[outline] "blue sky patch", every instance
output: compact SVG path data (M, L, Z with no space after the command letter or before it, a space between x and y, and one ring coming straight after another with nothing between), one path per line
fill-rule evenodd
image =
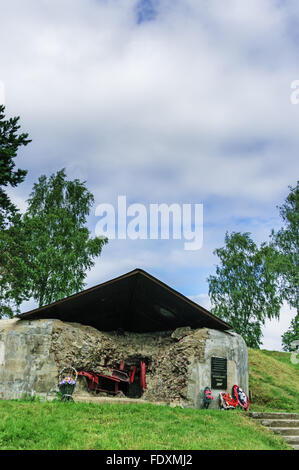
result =
M159 3L155 0L139 0L136 6L137 23L140 24L146 22L152 21L156 18L158 13L157 8L157 3Z

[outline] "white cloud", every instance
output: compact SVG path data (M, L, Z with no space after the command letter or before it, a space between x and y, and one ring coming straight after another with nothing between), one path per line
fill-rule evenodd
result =
M291 320L295 317L296 313L295 309L291 308L286 304L284 304L281 309L280 314L280 320L275 320L267 321L263 329L264 338L262 348L270 350L282 350L281 336L288 330L290 326Z
M255 0L245 3L238 0L204 0L160 1L156 20L137 25L134 0L43 0L39 1L1 0L0 52L1 56L0 80L5 84L7 113L21 116L22 127L34 141L22 151L18 166L29 170L26 181L14 190L15 201L23 208L33 182L42 172L49 173L65 166L69 176L84 179L95 196L96 205L105 202L113 204L118 195L126 194L129 202L204 203L204 248L190 257L176 242L158 243L114 243L104 249L103 256L88 278L96 282L138 266L163 276L191 295L208 290L205 279L216 261L212 255L212 250L221 245L226 230L252 231L260 242L279 221L276 205L282 202L299 169L297 156L299 107L290 104L291 82L298 78L298 41L299 7L296 1ZM90 229L94 230L95 218L91 217Z
M190 296L190 299L201 306L209 310L211 309L211 303L208 294L202 294L203 293L194 296Z

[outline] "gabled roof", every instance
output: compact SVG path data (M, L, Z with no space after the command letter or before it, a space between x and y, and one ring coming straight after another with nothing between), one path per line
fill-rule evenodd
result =
M179 327L188 326L195 328L206 327L219 330L228 330L232 327L202 307L141 269L136 269L128 273L80 292L48 305L17 315L21 319L27 320L40 319L58 319L68 322L75 322L92 326L103 331L111 331L119 329L136 332L148 332L172 330Z

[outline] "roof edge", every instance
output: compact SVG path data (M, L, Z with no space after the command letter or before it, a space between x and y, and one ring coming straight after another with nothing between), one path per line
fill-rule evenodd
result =
M67 301L72 298L75 298L97 289L98 288L118 281L125 278L133 276L137 274L141 274L157 284L171 292L175 295L191 305L214 320L215 320L222 324L227 330L233 327L220 318L216 316L200 305L190 299L173 288L169 286L162 281L140 268L135 268L135 269L117 277L91 287L77 293L71 295L47 305L42 306L20 314L16 315L16 319L17 318L23 319L30 315L61 304Z

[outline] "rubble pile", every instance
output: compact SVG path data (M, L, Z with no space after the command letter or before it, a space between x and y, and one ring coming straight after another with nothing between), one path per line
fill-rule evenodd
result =
M110 368L118 368L122 360L128 365L132 365L141 360L145 361L147 365L146 374L146 381L147 387L143 394L142 399L153 401L167 401L186 400L189 367L194 358L202 362L204 361L204 353L205 341L208 335L208 329L193 330L189 327L181 328L174 331L147 333L140 334L122 331L102 332L92 327L76 323L67 323L56 320L53 326L51 347L50 351L54 356L58 371L69 364L79 370L94 371L106 374Z
M186 335L176 339L176 334L179 329L173 332L171 336L173 341L172 345L168 348L160 355L155 357L152 363L152 367L149 375L148 386L143 395L143 398L153 401L157 400L160 401L179 401L187 399L187 391L189 367L195 358L200 362L204 362L204 352L205 340L207 337L207 329L193 330L186 332Z

